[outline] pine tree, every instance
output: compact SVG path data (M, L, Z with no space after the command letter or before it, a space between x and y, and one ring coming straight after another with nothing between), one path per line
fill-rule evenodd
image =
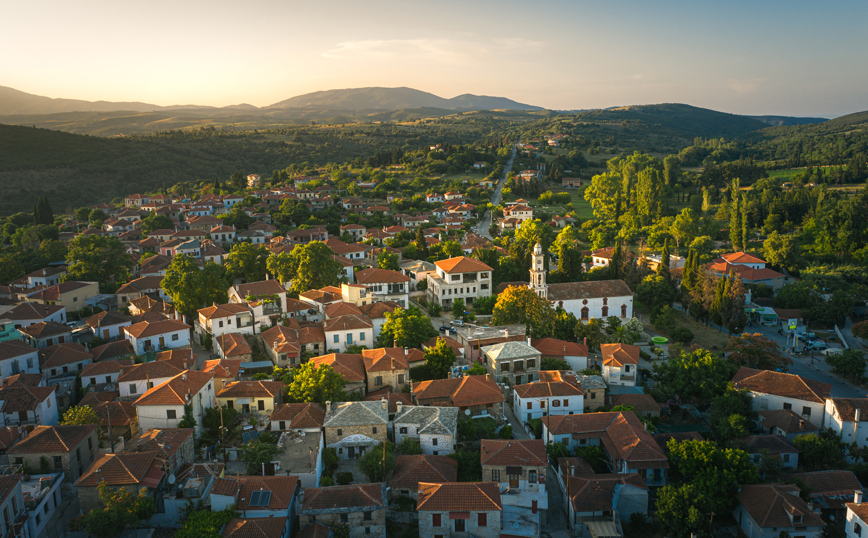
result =
M619 240L615 245L609 267L610 274L612 279L616 279L620 278L622 259L622 246Z
M741 231L741 241L742 251L746 251L748 248L748 243L749 231L747 207L747 200L746 195L742 197L741 208L741 221L740 225Z
M39 198L34 206L33 217L34 224L38 225L43 224L53 224L54 220L53 212L46 195L44 195Z
M419 225L417 228L416 240L415 241L417 249L419 255L422 260L426 260L430 255L427 242L424 233L423 226Z
M670 254L668 244L668 237L664 242L663 250L661 256L661 260L656 272L660 276L664 277L668 282L671 278L670 263Z
M741 199L737 191L738 179L733 180L733 196L731 204L730 219L730 239L732 243L733 250L738 251L740 250L739 245L741 238L741 219L740 217L741 209L740 205Z
M213 189L216 193L217 192L219 191L221 187L220 183L219 178L215 178L213 185Z
M725 276L718 280L715 291L713 300L709 309L710 314L713 322L719 325L722 324L721 311L726 284L726 280Z

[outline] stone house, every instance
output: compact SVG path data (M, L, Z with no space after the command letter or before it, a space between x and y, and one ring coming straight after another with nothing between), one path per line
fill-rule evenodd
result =
M429 455L450 454L454 452L457 435L458 409L454 407L435 407L405 406L399 400L396 404L397 410L393 422L394 426L395 444L399 444L407 437L419 440L423 454Z
M423 455L399 455L396 460L395 468L389 481L390 493L390 498L405 497L417 500L418 496L418 484L422 482L431 483L457 482L457 462L448 456L440 455Z
M327 447L336 449L339 457L347 459L363 455L366 451L387 440L388 414L388 402L354 401L356 402L326 402L326 412L323 424Z
M343 525L348 526L350 538L359 538L372 537L386 538L386 484L382 482L367 484L313 488L308 488L305 492L299 519L300 526L321 525L328 527Z
M504 342L482 348L483 364L490 375L500 383L506 382L512 385L520 385L526 382L530 383L537 380L541 362L541 353L525 342Z
M101 482L105 482L108 487L115 491L123 489L133 494L138 494L144 488L148 494L154 495L160 486L166 479L166 473L161 469L163 461L158 456L158 452L141 452L139 453L116 453L102 454L94 461L74 484L77 490L77 495L80 501L82 512L87 513L92 510L100 508L104 505L99 497L98 487Z
M589 522L611 520L616 513L622 522L627 522L633 513L647 515L649 488L637 473L621 474L611 474L575 473L567 478L564 500L569 513L568 522L571 529L582 528Z
M368 392L378 390L388 385L395 391L402 391L409 382L409 368L403 348L381 348L370 350L362 350L361 354L365 369Z
M48 470L55 472L62 472L74 482L82 474L94 460L99 447L96 424L64 426L38 426L7 451L10 463L26 465L33 473L38 472L44 468L43 459L48 466Z
M502 514L501 493L498 484L494 482L480 482L458 483L418 483L417 509L419 516L419 538L434 538L440 536L474 536L480 538L497 538L501 536L502 523L501 518Z
M184 466L193 464L196 457L194 446L194 440L193 428L165 428L163 429L150 429L128 443L123 452L128 453L153 452L158 453L158 459L163 460L162 470L169 474L177 474Z
M103 401L95 404L91 404L97 416L101 418L100 431L106 439L116 440L120 437L129 440L137 436L139 432L138 423L138 419L135 406L132 402L124 401Z
M233 360L247 362L252 362L253 352L244 335L237 333L225 333L214 339L213 349L221 359Z
M502 405L504 401L503 392L489 376L476 375L457 378L424 381L411 384L411 392L417 405L424 406L444 406L457 407L462 414L469 410L472 416L491 416L497 419L501 416Z
M253 536L260 538L288 538L291 525L290 519L286 517L271 517L267 518L233 518L224 526L221 532L222 538L249 538Z

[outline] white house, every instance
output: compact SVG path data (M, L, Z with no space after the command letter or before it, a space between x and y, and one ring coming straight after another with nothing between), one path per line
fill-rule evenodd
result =
M544 338L540 339L532 339L531 346L539 351L542 359L551 358L565 361L569 364L571 370L579 372L588 368L588 349L586 345L553 338Z
M323 327L325 338L325 345L327 349L339 353L344 353L349 346L358 345L368 348L375 346L373 335L373 324L367 316L361 315L345 315L325 320Z
M229 303L220 305L214 305L198 310L198 317L194 325L196 334L200 342L206 333L215 338L227 333L237 333L254 334L254 318L253 311L247 303Z
M573 282L548 284L547 297L554 307L561 307L568 312L572 313L580 320L584 322L594 319L602 320L613 315L623 320L633 318L633 293L623 280L603 280L599 281Z
M54 304L54 305L29 302L23 302L15 307L11 310L3 315L4 318L13 321L14 327L18 329L42 322L47 322L66 323L66 307L61 305Z
M868 398L827 398L825 405L825 426L833 430L840 435L845 444L855 443L860 447L868 446Z
M785 533L790 536L797 536L805 538L821 538L825 524L819 515L820 507L807 504L799 495L800 491L799 486L786 484L752 484L742 486L738 494L738 504L733 514L739 528L748 538L777 538Z
M638 374L639 354L640 350L638 346L616 343L618 344L600 344L603 365L602 369L603 377L609 385L636 386Z
M127 338L131 343L137 355L141 355L151 351L157 351L190 346L190 326L179 320L169 319L153 322L143 321L123 328Z
M377 268L371 268L355 272L355 278L358 284L363 285L368 291L372 301L393 301L398 303L403 307L407 307L409 303L409 277L397 271Z
M169 361L153 361L128 367L122 366L116 379L121 399L137 399L149 390L170 380L183 372L183 371Z
M106 360L85 365L82 370L80 376L82 388L86 390L89 386L93 386L116 383L120 376L123 368L131 368L134 362L130 360Z
M215 406L215 392L213 378L213 374L196 371L186 371L149 390L135 401L137 415L140 431L146 431L152 428L160 429L171 428L178 428L185 415L185 408L189 406L193 417L196 422L195 428L197 433L201 433L204 410Z
M453 453L457 436L458 407L439 407L405 406L400 401L396 403L397 411L394 420L395 443L398 444L406 438L414 438L420 441L423 454L432 455L449 454Z
M0 342L0 378L4 379L13 375L21 373L36 374L40 374L40 366L38 354L38 350L28 345L21 340L8 340L10 341Z
M582 413L584 408L584 394L582 390L568 382L534 382L513 387L513 408L519 420L528 421L550 415L569 415Z
M279 319L286 316L288 311L286 291L278 280L273 279L262 281L245 283L233 286L228 290L229 303L246 303L253 310L254 322L263 327L273 325Z
M846 538L863 538L868 528L868 504L863 504L863 492L855 489L852 503L846 503L847 514L846 512L845 528Z
M236 240L236 230L234 226L219 225L211 229L209 233L211 240L223 243L234 243Z
M492 268L483 262L462 256L435 262L436 274L429 274L427 278L427 295L429 303L435 302L446 308L450 308L454 300L461 299L468 305L472 304L476 298L492 296Z
M95 337L110 341L120 339L124 337L123 328L132 325L132 319L118 312L107 311L103 311L88 317L85 321L90 328Z
M57 386L48 387L43 384L39 386L30 386L19 380L0 387L0 427L30 424L43 425L57 425L59 421L59 414L56 394Z
M747 389L749 394L753 401L752 408L756 411L775 410L779 409L792 410L819 428L823 428L826 400L831 394L831 385L796 375L771 371L763 371L742 367L736 373L732 380L736 389Z

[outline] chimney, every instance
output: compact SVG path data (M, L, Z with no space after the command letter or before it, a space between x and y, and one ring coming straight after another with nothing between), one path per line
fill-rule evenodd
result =
M509 332L508 329L504 329L504 336L507 337L509 336Z
M643 422L644 432L647 433L648 431L647 422Z
M399 401L396 401L397 414L400 414L402 411L403 406L403 402Z
M854 504L859 505L861 505L862 501L863 493L860 489L855 491L854 500Z
M861 416L861 409L857 408L855 410L855 422L859 423Z
M330 411L331 407L331 401L326 401L325 404L325 410L326 412Z
M187 380L187 374L185 371L182 375L182 381L186 382Z
M381 400L382 402L382 409L384 410L388 410L388 400L389 399L385 398Z
M185 359L182 364L184 369L187 370L189 369L187 361Z

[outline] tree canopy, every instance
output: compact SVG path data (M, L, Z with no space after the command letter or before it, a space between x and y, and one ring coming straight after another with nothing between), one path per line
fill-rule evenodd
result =
M551 336L554 330L556 315L554 310L548 301L538 295L532 290L525 286L510 286L499 295L493 311L492 324L497 325L524 324L528 332L536 338Z
M287 387L287 393L290 399L296 402L314 402L324 405L326 401L342 401L344 397L344 391L347 381L342 375L336 372L328 365L323 364L317 365L308 361L297 368L291 382Z
M429 318L416 305L406 309L399 308L385 314L386 321L383 325L378 341L380 347L395 347L420 348L422 343L438 335Z

